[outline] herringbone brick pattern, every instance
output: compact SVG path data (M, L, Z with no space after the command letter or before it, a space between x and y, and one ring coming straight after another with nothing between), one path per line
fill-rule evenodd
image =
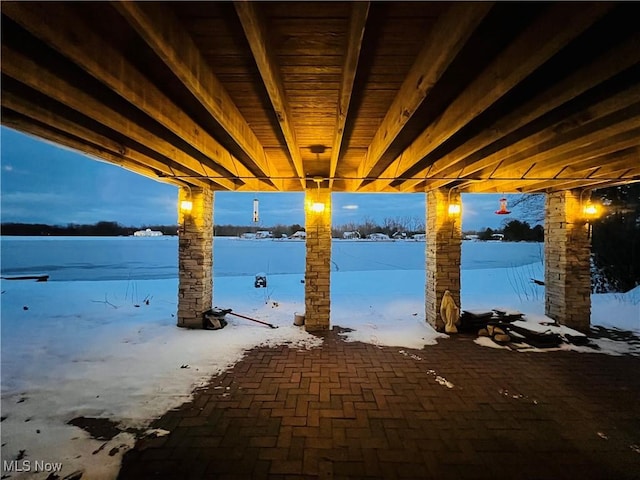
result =
M520 353L479 347L467 336L455 336L418 351L342 341L335 331L325 333L323 347L303 352L284 347L254 349L230 371L212 379L210 385L198 392L193 401L159 419L153 426L172 431L167 437L141 441L125 456L119 479L220 479L369 478L460 479L640 479L640 358L561 352L545 353Z

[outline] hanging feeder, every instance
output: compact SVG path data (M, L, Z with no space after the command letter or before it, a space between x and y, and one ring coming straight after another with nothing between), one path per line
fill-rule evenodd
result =
M259 221L259 202L257 198L254 198L253 203L253 222L257 224Z
M495 211L495 214L502 215L506 215L511 213L512 212L507 209L507 199L506 197L502 197L499 201L500 202L500 206L499 210Z

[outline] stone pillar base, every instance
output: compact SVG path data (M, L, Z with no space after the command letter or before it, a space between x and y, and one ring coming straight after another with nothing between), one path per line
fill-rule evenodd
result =
M425 313L427 322L438 331L444 331L445 323L441 317L441 306L445 291L449 291L456 305L460 307L460 275L461 253L461 213L449 215L449 201L460 204L461 200L459 192L440 189L427 192L426 197L426 234L425 257L426 266L425 305Z
M305 285L305 329L310 332L328 330L330 326L330 287L331 265L331 193L328 188L306 190L305 198L306 256ZM319 205L323 205L322 211L318 211Z
M587 226L583 216L579 191L565 191L546 195L545 248L545 314L562 324L587 333L590 327L591 303L590 254L591 249Z
M203 328L203 313L211 309L213 300L213 191L206 189L191 187L191 189L183 188L179 189L179 275L177 325L186 328ZM184 200L192 202L192 211L188 212L180 209L180 205Z

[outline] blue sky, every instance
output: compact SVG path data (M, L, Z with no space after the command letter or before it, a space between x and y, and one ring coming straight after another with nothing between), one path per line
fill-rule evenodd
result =
M50 224L93 223L100 221L114 221L127 226L136 226L156 224L175 224L177 220L177 187L159 182L128 171L120 167L103 162L1 126L0 214L2 222L46 223ZM214 218L216 224L251 225L253 197L258 198L260 206L260 224L266 226L278 224L304 224L303 193L216 192ZM381 224L385 218L409 217L424 220L424 194L354 194L334 193L333 198L333 224L338 225L371 219ZM500 195L478 195L464 194L463 199L463 230L500 227L505 217L494 215ZM518 211L506 218L513 219Z

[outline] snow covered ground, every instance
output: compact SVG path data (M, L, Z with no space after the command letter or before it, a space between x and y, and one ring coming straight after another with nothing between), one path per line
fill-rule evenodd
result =
M215 305L277 325L277 330L228 315L229 326L219 331L193 331L176 328L177 280L169 274L177 251L175 239L94 239L71 247L62 240L45 240L28 253L2 238L3 275L7 274L7 250L27 258L22 266L13 256L9 265L14 271L52 273L52 282L1 281L2 399L2 472L14 478L47 478L49 471L34 472L35 461L50 462L49 470L61 465L60 477L81 469L90 479L115 478L123 454L154 418L190 399L193 389L240 360L246 351L258 345L287 344L295 348L319 348L322 341L293 325L294 314L304 312L304 243L216 239ZM344 334L344 339L416 350L447 339L424 322L424 242L382 242L374 245L355 242L333 242L332 324L353 330ZM549 321L544 315L544 288L531 283L530 278L543 279L540 244L463 243L462 309L512 308L525 313L527 322ZM633 332L633 341L593 339L600 349L564 345L560 348L592 353L640 355L640 287L625 294L605 294L592 296L592 324L621 332ZM111 439L98 440L67 422L78 417L111 419L122 432ZM253 273L268 271L267 289L253 288ZM6 472L4 461L18 460L13 466L29 466L31 472ZM481 345L500 347L488 339L482 339ZM100 251L100 262L90 250ZM56 281L56 273L65 279Z

